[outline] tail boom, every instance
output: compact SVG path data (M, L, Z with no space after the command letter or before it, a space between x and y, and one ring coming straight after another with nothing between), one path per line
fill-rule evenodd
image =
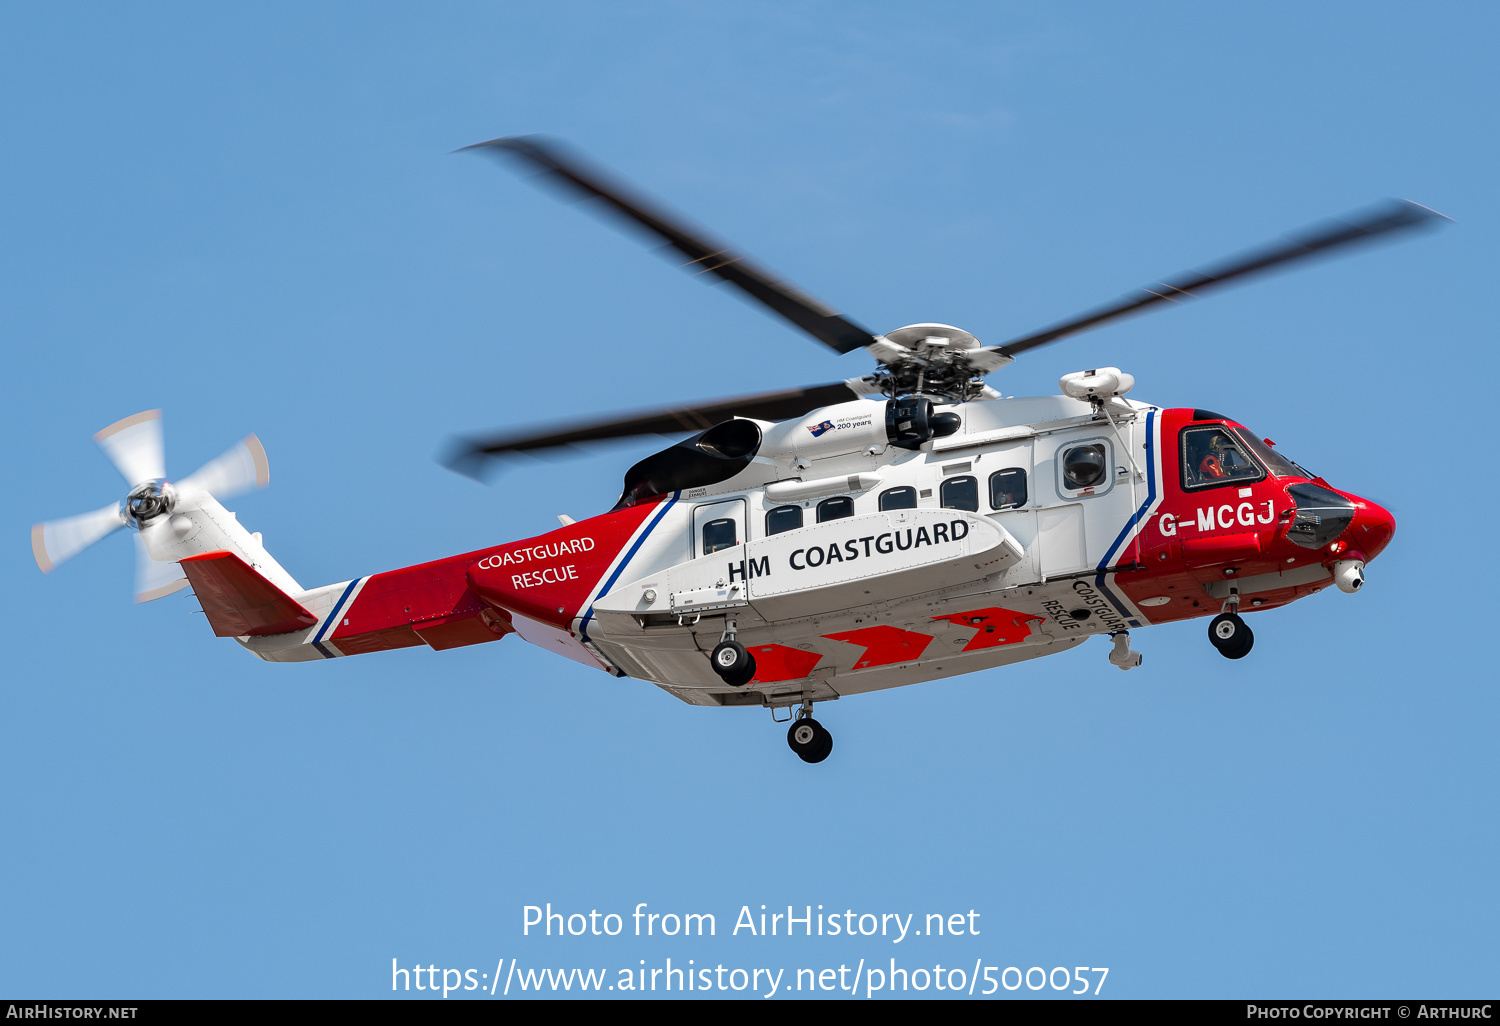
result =
M308 628L268 637L240 637L241 643L264 660L281 662L324 659L425 645L438 651L498 640L515 630L506 612L484 601L471 590L465 573L472 564L489 553L485 550L376 574L306 592L296 598L315 618Z

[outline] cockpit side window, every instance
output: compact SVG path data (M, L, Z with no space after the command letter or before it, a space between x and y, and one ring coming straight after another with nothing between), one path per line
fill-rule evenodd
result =
M1185 490L1201 489L1233 484L1244 484L1263 479L1267 473L1249 454L1247 445L1231 428L1222 425L1183 428L1180 438L1182 485Z
M785 505L769 510L766 515L766 535L772 535L801 528L803 524L803 508L796 505Z

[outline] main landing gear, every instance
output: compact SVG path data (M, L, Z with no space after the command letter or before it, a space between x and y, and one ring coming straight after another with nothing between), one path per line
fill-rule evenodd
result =
M710 655L710 662L716 674L730 686L738 688L747 685L755 677L756 667L754 658L747 649L735 639L738 624L730 618L720 639ZM832 735L812 717L812 702L804 697L799 713L792 721L787 734L788 744L800 759L808 763L819 763L827 758L833 747Z
M808 763L819 763L828 757L832 750L833 742L831 734L811 716L811 702L806 702L803 706L800 715L792 722L787 735L789 745L799 758Z
M1212 620L1208 628L1209 640L1222 655L1230 659L1241 659L1251 651L1254 641L1253 632L1238 614L1239 596L1237 589L1231 589L1230 595L1223 605L1221 613Z
M1210 622L1209 629L1209 639L1216 649L1227 658L1234 659L1242 658L1250 652L1254 641L1253 633L1247 624L1235 613L1221 613Z
M729 685L733 687L742 687L752 680L756 671L756 665L753 657L746 648L735 640L737 626L735 620L729 620L720 642L713 650L710 656L711 664L716 674Z

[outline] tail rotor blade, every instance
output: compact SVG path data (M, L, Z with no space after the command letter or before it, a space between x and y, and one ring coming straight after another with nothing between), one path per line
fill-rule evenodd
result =
M146 541L143 536L146 531L163 529L163 525L159 524L154 527L145 529L136 535L137 567L134 601L138 603L148 602L176 592L188 586L188 581L179 564L174 561L159 561L152 558Z
M125 418L101 430L93 437L132 488L143 483L165 478L164 452L160 419L160 409L144 411Z
M34 525L31 532L33 554L40 569L44 572L49 572L70 558L123 525L119 503L95 511L69 518Z
M186 498L197 493L206 492L220 499L229 498L269 484L269 465L264 448L256 435L251 434L219 456L205 464L175 486L180 494Z

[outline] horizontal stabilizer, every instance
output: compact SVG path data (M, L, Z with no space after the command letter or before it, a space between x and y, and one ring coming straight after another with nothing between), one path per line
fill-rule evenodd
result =
M216 635L222 637L259 636L281 634L313 626L319 619L235 554L228 551L215 551L186 557L179 561Z

